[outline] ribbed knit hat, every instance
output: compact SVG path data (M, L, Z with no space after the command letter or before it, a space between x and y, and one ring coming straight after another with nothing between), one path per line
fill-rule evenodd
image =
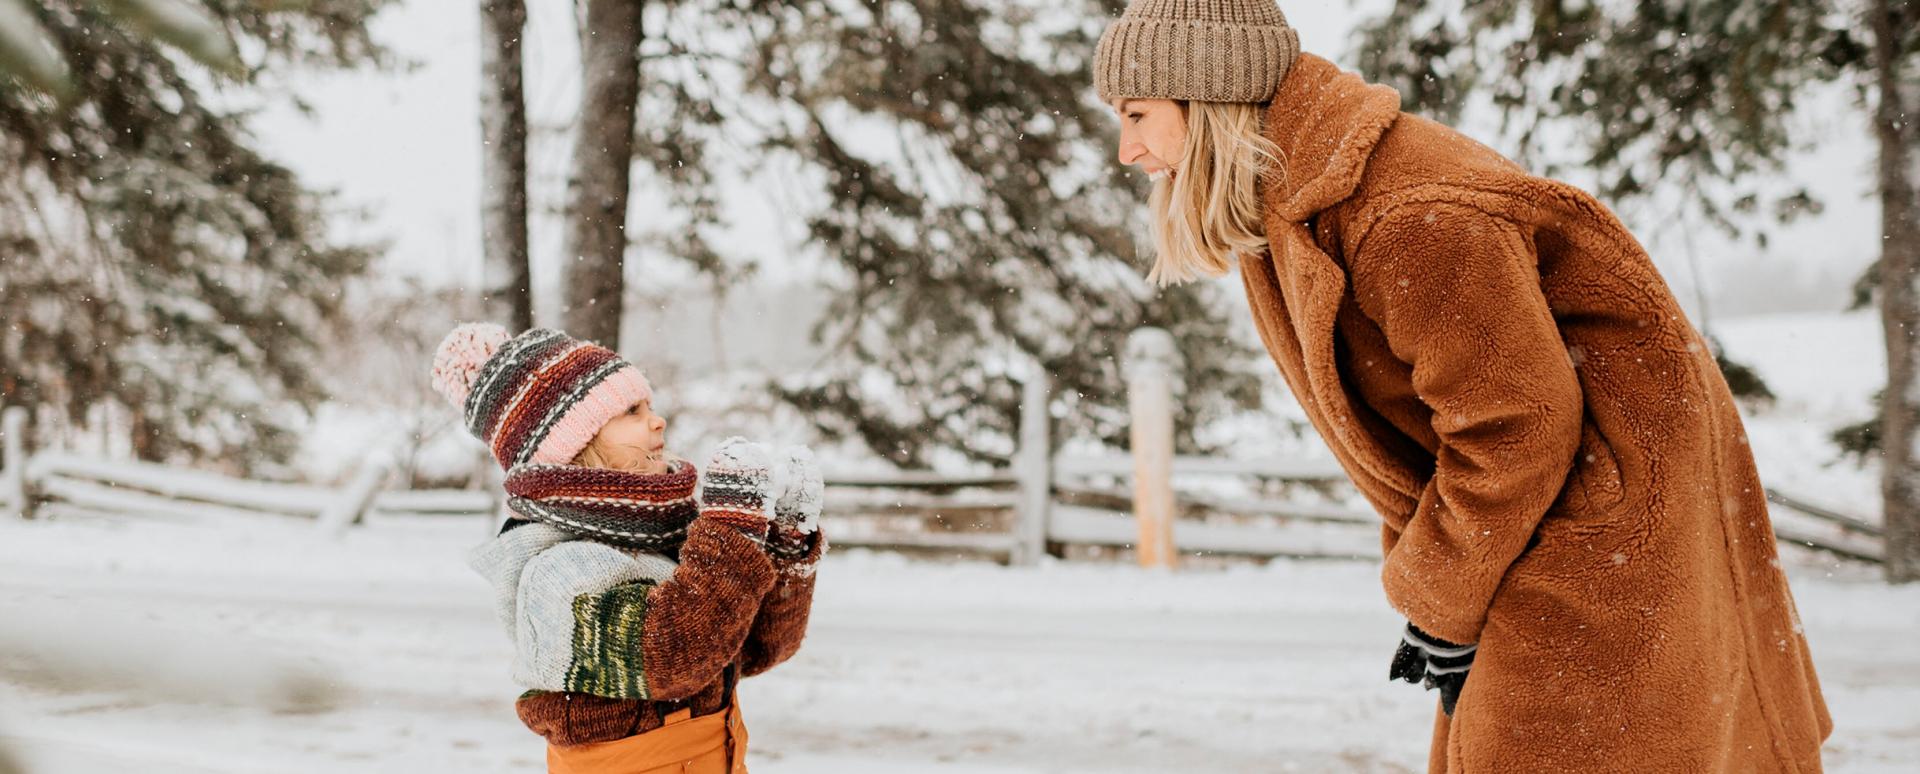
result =
M1100 98L1107 103L1120 98L1191 100L1214 102L1265 102L1271 99L1300 52L1297 34L1288 24L1274 0L1133 0L1120 18L1105 30L1096 50L1095 77Z
M468 430L486 444L504 469L528 463L563 465L571 463L607 422L652 396L649 384L639 370L612 351L549 329L534 329L512 337L499 324L471 323L458 326L438 345L432 368L432 386L463 412Z

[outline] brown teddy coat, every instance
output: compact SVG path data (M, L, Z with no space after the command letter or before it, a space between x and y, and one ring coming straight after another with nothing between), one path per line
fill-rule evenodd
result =
M1284 154L1283 175L1262 187L1270 254L1245 257L1240 266L1257 327L1285 378L1353 481L1384 519L1384 587L1390 603L1414 624L1444 639L1480 644L1454 716L1438 718L1430 766L1434 772L1628 771L1641 772L1815 772L1831 726L1777 553L1763 492L1731 395L1710 354L1640 245L1605 207L1580 189L1537 177L1456 131L1400 111L1398 94L1306 54L1285 79L1265 115L1265 131Z

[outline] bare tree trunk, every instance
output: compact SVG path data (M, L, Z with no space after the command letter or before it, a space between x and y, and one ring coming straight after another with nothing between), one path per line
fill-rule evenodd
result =
M1915 419L1920 416L1920 286L1920 202L1915 199L1920 184L1920 119L1920 84L1901 73L1900 26L1893 13L1900 0L1875 0L1870 11L1874 37L1873 64L1879 99L1874 122L1880 149L1878 170L1883 214L1883 251L1880 264L1881 307L1888 357L1888 384L1882 400L1883 497L1886 538L1886 578L1893 583L1920 582L1920 454Z
M483 286L489 314L504 315L513 331L522 331L533 327L528 239L527 150L527 118L523 86L522 37L527 15L523 0L481 0L481 125L483 144L483 197L481 219L483 234Z
M159 424L152 421L135 406L128 406L130 446L135 458L140 461L157 463L166 461L167 445Z
M575 145L568 211L567 262L564 269L565 323L570 335L618 348L623 306L623 257L627 243L625 225L639 84L639 46L643 37L641 0L590 0L587 7L582 44L583 90L579 132Z

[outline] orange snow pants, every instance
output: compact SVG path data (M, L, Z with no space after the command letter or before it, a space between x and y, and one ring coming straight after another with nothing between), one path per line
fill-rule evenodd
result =
M564 747L548 745L549 774L748 774L744 761L747 743L747 734L736 698L725 710L698 717L690 717L690 710L681 709L668 716L660 728L638 735L608 742Z

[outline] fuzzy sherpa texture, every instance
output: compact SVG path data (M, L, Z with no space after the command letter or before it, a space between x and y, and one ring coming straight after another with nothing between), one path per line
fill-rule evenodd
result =
M1264 127L1285 158L1284 178L1263 191L1270 253L1243 257L1241 269L1256 326L1286 381L1355 484L1383 517L1384 583L1389 602L1417 626L1449 641L1479 645L1453 717L1438 720L1431 765L1434 772L1540 771L1814 772L1831 726L1777 553L1762 489L1731 394L1709 351L1637 241L1603 205L1577 188L1528 174L1498 154L1451 129L1399 111L1397 93L1304 54L1273 98Z

